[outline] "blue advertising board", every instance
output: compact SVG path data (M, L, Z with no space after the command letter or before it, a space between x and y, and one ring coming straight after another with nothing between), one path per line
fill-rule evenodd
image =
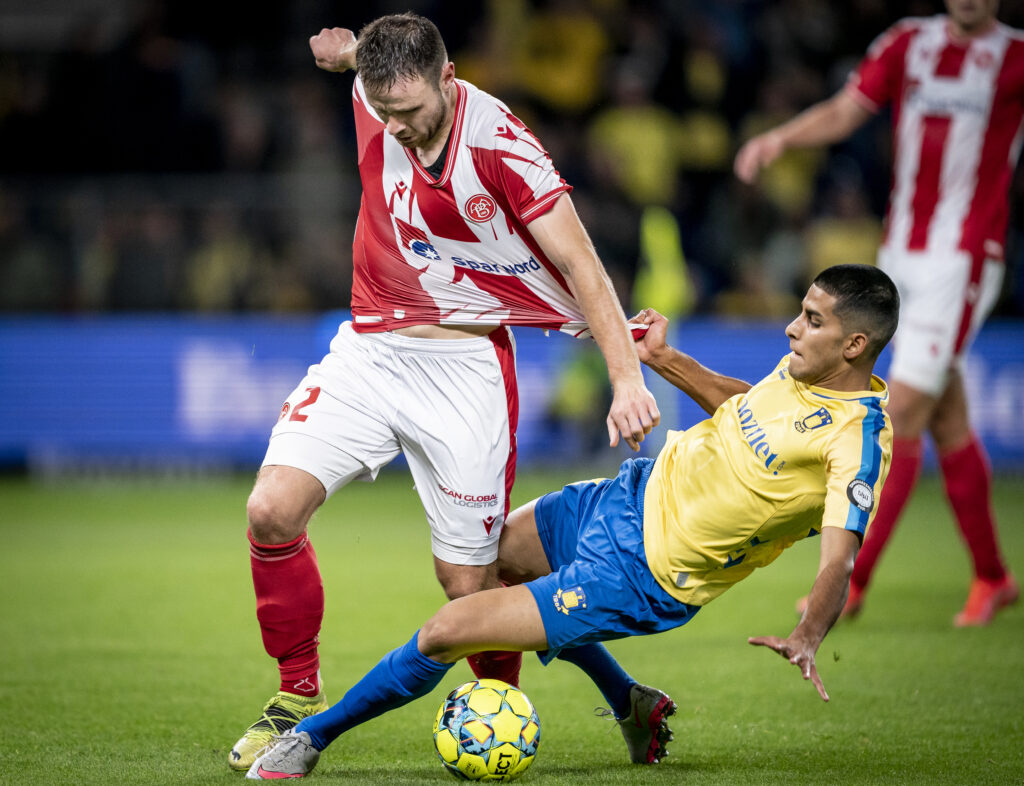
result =
M321 359L343 315L276 317L118 316L67 318L0 318L0 465L51 471L93 465L127 469L157 469L168 466L243 468L257 467L282 403L310 365ZM997 470L1024 471L1024 326L1014 322L992 322L982 330L966 368L974 425L988 447ZM518 444L521 465L578 455L572 442L581 436L558 425L550 403L567 367L591 344L534 329L516 330L521 398ZM725 374L756 382L789 350L782 324L689 320L677 325L671 341L701 362ZM673 387L652 378L650 382L665 416L664 424L647 444L654 449L663 442L665 428L685 428L706 415ZM598 445L604 438L601 411L591 421Z

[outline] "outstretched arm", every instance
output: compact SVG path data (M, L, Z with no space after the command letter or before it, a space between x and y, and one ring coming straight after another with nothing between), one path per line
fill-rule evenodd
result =
M350 30L342 28L335 28L329 29L323 28L320 33L310 38L310 46L318 67L324 70L336 72L341 72L356 68L356 57L357 41L354 33Z
M739 179L747 183L752 183L761 169L769 165L788 149L829 145L845 139L871 117L871 113L857 102L844 88L829 99L815 104L789 121L751 139L741 147L734 162L734 172Z
M605 359L613 392L613 401L606 421L611 447L617 446L620 434L633 450L638 450L640 442L660 420L660 414L654 397L646 388L634 343L626 326L626 319L611 282L567 194L562 194L551 209L531 222L530 231L546 255L565 276L583 311L595 340Z
M812 681L824 701L830 700L816 669L815 655L820 644L839 616L846 600L855 557L861 541L856 533L836 527L824 527L821 536L821 556L818 574L808 599L807 609L793 632L786 639L774 636L753 637L748 640L750 644L769 647L788 659L791 663L800 667L803 678Z
M637 349L640 360L657 373L689 396L709 414L713 414L719 406L734 395L746 392L752 386L745 381L719 374L705 367L691 357L677 350L666 343L668 319L653 309L644 309L630 320L630 324L641 324L649 326L642 338L637 340Z

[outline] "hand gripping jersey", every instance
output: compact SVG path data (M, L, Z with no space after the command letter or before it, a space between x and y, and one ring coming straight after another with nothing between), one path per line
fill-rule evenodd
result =
M665 591L684 603L702 606L759 567L769 564L797 540L819 533L823 527L840 527L863 535L872 517L891 459L891 426L883 408L888 395L884 381L873 376L871 391L843 393L807 385L789 377L787 355L770 375L746 392L723 403L712 417L683 432L672 432L654 467L644 495L644 546L651 571Z
M1008 189L1020 149L1022 115L1024 111L1024 39L1020 32L997 22L988 33L962 41L951 36L946 15L906 19L893 26L875 41L847 85L850 96L874 113L886 104L892 103L895 161L884 245L895 250L917 251L962 249L974 259L1002 259L1008 213Z
M589 335L582 311L563 276L541 250L528 229L529 222L549 210L562 193L570 191L536 137L500 102L465 81L456 80L457 102L444 170L437 181L424 169L414 154L395 141L368 103L361 80L357 76L353 91L358 147L358 163L363 192L353 249L354 271L352 311L357 332L375 332L418 324L465 325L526 325L563 330L575 335Z

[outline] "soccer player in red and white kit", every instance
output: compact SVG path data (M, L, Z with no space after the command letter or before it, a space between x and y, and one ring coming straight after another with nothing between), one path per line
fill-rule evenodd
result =
M327 356L310 371L286 401L247 506L257 613L267 653L278 660L282 687L228 755L231 768L245 770L272 737L328 706L319 677L318 639L324 603L320 573L307 534L307 521L327 497L354 479L370 480L401 451L405 454L430 526L436 575L449 599L499 585L495 562L515 470L518 401L511 325L529 325L593 337L604 355L614 394L607 422L612 447L622 438L634 449L660 418L656 402L646 387L625 315L568 195L570 190L537 138L501 102L456 77L438 29L422 16L404 14L381 17L360 30L359 40L346 28L324 29L309 41L318 66L328 71L357 70L353 91L362 197L353 246L352 322L342 324ZM472 664L477 674L517 683L521 653L481 653Z
M920 474L923 432L929 431L937 451L945 490L972 558L975 576L964 608L953 618L956 626L986 625L998 610L1018 600L1019 587L1001 559L991 501L991 473L985 449L970 427L963 375L965 354L999 295L1004 269L1004 243L1008 213L1008 190L1020 149L1024 108L1024 34L996 20L998 0L946 0L947 15L903 19L877 38L843 90L779 126L751 139L739 150L733 166L737 176L747 183L788 148L826 145L845 139L885 105L891 103L895 155L885 235L877 262L896 282L903 302L889 376L894 442L892 467L881 496L879 511L857 558L844 615L859 613L870 575Z

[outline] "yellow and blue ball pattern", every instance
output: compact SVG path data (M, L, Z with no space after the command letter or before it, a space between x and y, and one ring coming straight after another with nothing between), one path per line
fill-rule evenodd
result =
M459 778L476 781L508 781L519 777L535 759L540 739L540 723L535 709L525 694L517 688L499 680L484 679L468 682L453 690L440 705L433 726L434 744L440 759L447 770Z

